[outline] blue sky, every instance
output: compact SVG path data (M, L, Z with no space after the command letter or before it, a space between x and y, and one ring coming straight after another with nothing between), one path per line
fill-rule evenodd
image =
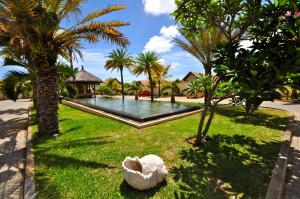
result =
M128 51L134 56L143 51L154 51L158 53L161 58L161 62L166 65L171 64L172 66L170 72L172 75L172 79L182 78L187 72L192 71L202 72L204 67L193 57L173 44L169 38L172 37L180 37L180 36L176 29L177 25L175 23L174 18L169 15L176 7L175 6L174 0L100 0L89 0L82 5L82 16L84 16L90 12L105 8L109 5L113 5L117 4L128 5L127 9L108 14L105 16L97 19L101 21L119 20L130 23L130 26L119 28L129 40L130 44ZM104 69L105 59L108 53L112 50L117 48L117 46L103 41L98 42L100 43L94 44L83 43L83 47L82 51L84 55L84 60L73 63L77 67L84 66L86 70L103 79L110 77L114 77L119 78L119 74L115 72L107 71ZM125 82L130 82L137 79L145 79L144 75L137 77L126 71L124 75ZM12 67L0 67L0 78L3 78L8 70L18 68ZM70 25L77 19L71 19L68 25Z

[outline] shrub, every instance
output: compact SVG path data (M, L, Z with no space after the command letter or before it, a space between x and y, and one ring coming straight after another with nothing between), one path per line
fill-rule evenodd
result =
M66 84L67 93L67 97L71 99L74 99L76 97L77 93L77 89L73 86L68 84L67 86Z

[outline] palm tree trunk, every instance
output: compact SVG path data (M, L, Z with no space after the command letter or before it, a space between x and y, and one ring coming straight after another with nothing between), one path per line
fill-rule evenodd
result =
M122 86L121 84L122 88L122 100L124 100L124 88L123 75L123 67L120 67L121 78L121 82Z
M161 81L159 79L158 86L159 86L158 89L158 95L160 98L161 94Z
M171 91L171 103L176 103L173 89Z
M211 102L212 101L208 100L208 96L209 92L205 87L204 93L205 97L204 95L204 103L208 105L209 106L211 106ZM211 64L206 64L204 68L205 68L205 74L206 76L211 75Z
M151 94L151 102L154 102L154 92L152 91L154 91L152 79L152 75L150 69L148 69L148 73L150 86Z
M298 99L298 96L297 91L294 87L292 90L292 93L291 98L294 99Z
M31 81L32 87L33 106L36 108L37 108L37 84L36 79L32 79Z
M57 72L55 64L49 66L48 62L39 61L37 67L36 66L37 72L37 92L38 96L37 101L38 107L37 105L38 111L38 127L40 135L51 135L59 133L58 124L58 112L57 114L58 109L57 78Z
M70 65L73 70L73 56L72 49L67 50L69 51L70 60L68 61L70 61Z

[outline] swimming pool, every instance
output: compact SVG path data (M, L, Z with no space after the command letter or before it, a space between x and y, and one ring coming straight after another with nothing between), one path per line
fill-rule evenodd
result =
M79 99L75 99L72 101L98 110L99 110L119 116L133 120L139 122L145 122L161 118L192 111L200 109L197 107L180 104L173 104L169 102L155 102L151 103L150 101L125 99L124 101L121 99L116 98L104 97L96 96L98 97L93 98Z

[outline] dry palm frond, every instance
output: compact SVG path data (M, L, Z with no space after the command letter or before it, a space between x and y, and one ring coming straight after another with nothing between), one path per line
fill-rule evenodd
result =
M60 6L60 10L58 15L61 20L65 18L67 18L72 14L73 14L77 15L81 13L80 6L81 3L86 2L83 0L65 0L65 3L56 8L57 10ZM60 0L53 0L58 2L62 0Z
M90 21L95 19L96 18L106 14L112 12L120 10L127 8L127 6L119 5L113 5L115 6L111 6L105 9L97 11L98 12L94 12L88 15L88 16L81 20L79 24L83 24Z

